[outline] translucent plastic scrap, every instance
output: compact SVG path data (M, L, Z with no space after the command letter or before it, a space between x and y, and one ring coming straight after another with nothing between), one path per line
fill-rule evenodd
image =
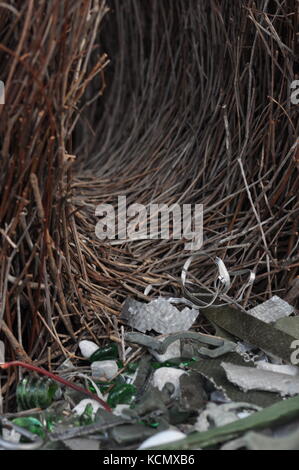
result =
M267 323L271 323L276 321L284 317L288 316L294 312L294 307L276 295L259 305L249 310L247 313Z
M154 300L147 304L139 302L129 297L125 302L122 311L121 318L127 322L132 327L142 332L153 330L159 333L165 334L170 333L189 330L195 321L199 313L198 310L186 307L181 311L171 304L168 299L160 298Z
M223 368L229 381L240 388L245 392L252 390L258 390L278 393L282 396L294 396L299 394L299 380L298 376L290 375L283 373L271 372L273 371L241 366L229 363L224 363L220 364Z

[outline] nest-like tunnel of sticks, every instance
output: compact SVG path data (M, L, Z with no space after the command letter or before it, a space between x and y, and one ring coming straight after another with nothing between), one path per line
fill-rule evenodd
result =
M222 259L230 272L245 269L255 271L256 279L239 302L246 309L275 295L284 296L298 272L298 106L292 103L290 85L298 73L298 16L296 1L200 0L64 0L16 0L10 4L0 4L0 78L5 84L6 103L0 106L1 116L0 230L1 244L0 285L0 339L5 342L5 359L33 360L44 367L59 364L63 359L76 354L78 341L87 338L103 343L118 330L118 318L123 301L129 294L142 301L162 295L181 296L181 270L190 253L184 250L185 240L144 240L115 244L97 239L95 207L102 203L117 204L118 196L126 195L127 203L204 204L204 252ZM216 273L213 259L197 253L190 269L198 286L212 286ZM237 278L228 294L231 299L236 299L245 282L242 276ZM4 394L12 390L16 373L12 372L3 386ZM150 284L152 288L148 295L143 294Z

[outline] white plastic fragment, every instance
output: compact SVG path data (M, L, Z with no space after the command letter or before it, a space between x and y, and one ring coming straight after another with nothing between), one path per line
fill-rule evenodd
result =
M271 323L288 316L294 312L294 307L279 297L275 295L268 300L257 306L247 311L247 313L267 323Z
M228 380L246 392L250 390L258 390L278 393L282 396L293 396L299 394L299 376L295 376L255 368L235 365L230 363L223 363L221 365L225 371Z
M91 364L92 377L95 379L99 379L104 378L108 380L112 379L117 373L118 371L118 367L116 361L112 360L105 360L101 361L96 361Z
M162 431L147 439L143 442L137 450L142 450L155 447L162 445L167 444L184 439L186 436L185 434L179 431L173 430L165 430L167 431Z
M124 411L130 409L130 405L126 404L118 404L113 410L113 414L117 416L119 416L123 418L128 418L128 415L125 414Z
M181 342L182 341L178 340L169 345L165 353L163 354L158 354L157 352L150 349L150 353L160 362L165 362L169 360L170 359L180 357L181 353ZM165 339L163 338L157 338L161 342Z
M2 438L6 441L14 443L19 443L21 438L21 434L19 433L14 429L9 429L3 428L2 431Z
M283 374L285 374L293 376L298 376L299 374L299 368L295 366L291 365L284 365L272 364L268 362L264 361L257 361L255 366L259 369L266 370Z
M73 408L73 412L78 415L81 416L84 412L86 408L86 406L90 404L92 407L92 417L94 418L95 415L98 409L102 407L101 406L100 403L95 400L91 399L83 399Z
M255 412L260 410L261 408L253 404L238 402L234 402L218 405L212 402L209 402L206 407L204 411L201 412L194 426L194 430L201 432L206 431L212 427L216 427L226 425L235 421L242 418L246 417Z
M93 353L99 349L99 346L94 343L94 342L87 340L83 340L79 342L79 346L81 353L83 357L88 359Z
M152 382L153 386L158 388L161 392L166 383L170 383L174 385L175 388L174 395L176 398L179 394L180 388L180 378L183 374L187 373L183 370L177 369L169 367L161 367L154 372Z
M219 271L219 275L218 279L223 285L222 293L226 293L230 288L231 284L230 280L230 276L224 263L219 257L216 257L215 259L215 263L217 264Z

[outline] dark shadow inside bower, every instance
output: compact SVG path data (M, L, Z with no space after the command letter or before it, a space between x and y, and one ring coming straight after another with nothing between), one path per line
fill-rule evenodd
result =
M87 112L94 135L86 126L78 128L76 153L83 157L82 170L108 183L102 186L106 201L116 202L116 194L126 194L130 202L148 203L152 201L164 202L203 203L205 208L204 233L205 249L226 259L229 269L249 267L259 272L254 290L258 293L269 291L272 282L274 291L283 292L288 286L287 269L281 269L280 260L295 256L296 251L294 210L295 206L294 194L296 171L292 162L286 158L285 165L280 167L281 155L286 155L290 145L296 138L295 124L290 124L296 110L289 106L289 85L296 62L280 43L291 44L296 30L294 11L295 4L279 5L275 2L266 3L257 11L250 2L170 1L150 1L109 1L110 10L101 29L101 48L108 53L111 61L106 71L106 87L103 97ZM266 15L272 19L281 40L264 31L268 25ZM173 244L171 251L181 257L187 256L178 245ZM285 210L289 211L283 222L283 230L275 231ZM198 274L205 283L210 274L199 269ZM131 249L143 260L143 254L135 245ZM177 265L170 273L178 276L179 270ZM283 188L286 183L288 190L286 194ZM259 224L265 220L265 228ZM161 251L165 257L167 249Z

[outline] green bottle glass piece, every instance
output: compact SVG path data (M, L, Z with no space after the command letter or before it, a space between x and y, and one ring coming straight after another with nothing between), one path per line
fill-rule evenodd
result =
M132 404L135 399L137 390L135 386L130 384L116 384L113 389L109 393L107 401L110 406L110 407L114 408L115 407L119 404Z
M16 418L12 420L12 423L25 429L36 435L40 436L41 438L45 438L46 434L44 428L42 424L38 419L31 417L25 417L21 418Z
M46 408L50 406L58 389L58 385L50 379L26 377L18 384L16 392L16 396L19 409L25 410L38 407L39 408Z
M125 368L124 373L129 374L134 374L138 368L139 366L139 362L131 363L125 366L124 365L123 361L119 360L118 359L117 364L119 369Z
M139 362L134 362L136 363L129 363L126 368L125 372L129 374L134 374L138 368L139 366Z
M118 348L116 343L111 343L106 346L97 350L90 356L89 361L92 362L104 360L107 360L118 359Z
M94 419L93 418L93 408L91 404L87 404L85 409L83 413L80 417L80 425L83 426L89 425L93 423Z

